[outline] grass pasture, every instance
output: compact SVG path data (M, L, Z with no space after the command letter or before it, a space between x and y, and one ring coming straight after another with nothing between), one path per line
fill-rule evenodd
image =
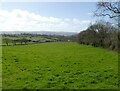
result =
M3 46L2 49L2 56L3 54L2 61L2 68L3 74L2 72L3 78L2 77L3 82L2 85L4 90L5 89L102 89L100 88L107 89L114 89L118 88L118 56L116 52L100 48L96 48L91 46L81 45L76 43L68 42L55 42L57 43L52 42L54 43L49 43L33 44L29 45L11 46Z

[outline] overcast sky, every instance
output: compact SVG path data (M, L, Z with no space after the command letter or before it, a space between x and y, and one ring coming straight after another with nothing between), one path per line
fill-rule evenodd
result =
M95 19L93 16L93 11L97 10L96 9L96 2L73 2L55 2L57 3L51 2L13 2L3 2L5 3L1 3L0 14L0 31L54 31L75 32L79 32L87 28L90 24L90 23L95 21Z

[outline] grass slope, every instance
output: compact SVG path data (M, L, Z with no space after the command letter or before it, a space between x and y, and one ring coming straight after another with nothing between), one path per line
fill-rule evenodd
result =
M118 56L116 52L111 51L100 48L91 47L91 46L80 45L76 43L66 42L61 43L57 42L58 43L45 43L28 45L16 46L4 46L3 49L3 58L2 56L3 62L3 89L68 89L66 88L73 89L94 89L98 88L98 89L102 88L106 88L110 89L119 87L118 86Z

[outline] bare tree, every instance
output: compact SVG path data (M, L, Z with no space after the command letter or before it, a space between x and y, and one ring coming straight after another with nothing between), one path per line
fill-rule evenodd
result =
M118 29L118 31L116 35L113 37L117 36L118 37L117 40L114 41L117 41L118 47L118 51L120 51L120 0L114 1L114 2L111 0L102 0L102 2L98 2L97 5L97 9L94 14L94 15L99 17L100 16L108 16L110 19L114 19L117 23L118 27L117 31Z
M109 18L118 18L120 15L120 5L119 7L120 1L115 2L111 2L111 0L107 0L107 2L104 0L102 2L98 2L97 5L97 10L95 12L95 16L109 16Z

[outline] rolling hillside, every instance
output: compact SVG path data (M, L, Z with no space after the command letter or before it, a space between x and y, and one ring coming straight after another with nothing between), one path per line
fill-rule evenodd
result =
M76 43L72 42L59 42L53 43L55 42L51 43L46 43L30 45L10 46L3 46L2 50L3 52L2 62L3 64L3 85L3 89L102 89L100 88L107 89L114 89L118 88L118 56L116 52L107 50L105 49L89 46L84 45L80 45Z

